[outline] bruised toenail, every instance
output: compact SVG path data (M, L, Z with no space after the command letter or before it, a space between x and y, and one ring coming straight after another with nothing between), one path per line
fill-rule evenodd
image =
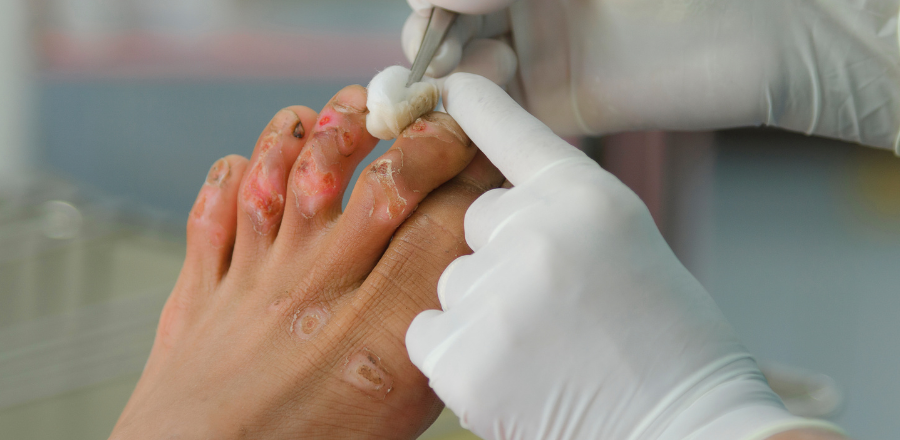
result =
M407 205L407 200L400 195L395 179L395 175L399 173L402 166L402 159L403 155L402 150L398 149L401 158L401 162L398 167L392 159L386 158L380 159L372 164L368 173L371 179L377 184L386 200L385 213L390 220L401 214ZM369 216L374 214L375 206Z
M303 126L302 121L298 118L297 124L294 128L293 133L292 133L295 138L302 139L305 134L305 130Z
M207 175L206 183L218 187L222 187L230 174L230 164L225 158L221 158L213 164Z
M313 337L327 322L331 315L328 311L321 307L313 306L303 310L299 310L295 313L292 325L292 332L302 340L307 340Z
M298 125L299 125L301 133L305 133L301 123L300 125L300 117L296 112L289 108L280 109L273 118L269 126L270 131L279 134L289 132L296 133Z
M392 377L383 366L379 357L364 347L362 350L348 357L343 370L342 375L343 380L368 395L379 400L383 400L392 389L393 383Z

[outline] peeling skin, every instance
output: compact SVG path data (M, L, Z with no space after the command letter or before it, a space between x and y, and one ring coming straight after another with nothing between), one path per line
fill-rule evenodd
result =
M342 156L347 157L353 154L357 148L353 138L359 138L359 133L355 133L363 130L358 123L351 122L352 117L346 113L335 107L337 103L332 105L332 108L324 109L317 124L318 128L311 142L320 144L327 142L331 142ZM344 108L350 108L345 105Z
M291 326L291 332L302 340L308 340L315 336L328 321L331 315L328 311L321 307L316 306L312 306L305 309L296 311Z
M243 207L250 218L255 231L260 234L267 234L278 221L284 207L284 200L283 163L280 140L280 133L273 130L265 135L259 144L256 162L248 174L241 192L241 199Z
M307 149L301 155L294 173L296 188L300 195L308 197L323 193L333 193L337 188L337 180L333 172L322 170L326 167L320 167L318 162L314 156L313 151Z
M400 172L402 165L402 150L398 149L401 155L401 165L395 169L392 159L380 159L372 164L369 171L369 175L378 185L387 200L385 213L391 220L401 214L407 205L406 199L401 196L395 182L394 175ZM369 215L374 214L374 206Z
M380 400L384 400L387 395L392 389L393 383L393 379L383 366L379 357L364 347L363 349L347 358L342 374L342 379L349 384L373 398Z
M340 177L320 164L322 160L314 149L307 147L298 159L292 180L292 187L295 197L296 206L303 216L310 218L316 214L323 205L328 203L339 191L339 181Z
M343 103L337 97L320 114L314 131L300 155L292 172L291 185L297 207L301 214L307 218L312 218L323 206L330 205L341 190L341 184L345 179L343 167L344 159L353 155L357 150L359 141L366 132L357 119L365 113L365 109L358 109Z
M459 128L446 122L441 118L435 117L433 113L428 113L418 118L401 133L401 137L412 138L430 137L446 143L451 143L458 142L464 145L468 145L470 141L464 133L460 132Z

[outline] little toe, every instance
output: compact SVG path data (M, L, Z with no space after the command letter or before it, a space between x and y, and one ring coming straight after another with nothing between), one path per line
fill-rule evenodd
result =
M297 247L297 243L306 242L311 222L321 225L329 224L337 218L340 213L342 196L359 162L368 155L379 141L366 130L365 122L367 89L357 85L347 87L338 92L320 112L318 119L310 131L307 142L293 166L289 180L289 202L286 211L281 236L288 247Z
M237 213L237 196L241 180L248 166L248 160L242 156L230 155L215 162L210 170L188 217L186 258L175 287L163 310L158 327L154 351L166 351L181 332L186 322L186 316L199 310L196 304L202 304L217 287L229 268L236 235Z
M181 277L202 280L204 286L221 279L227 270L230 262L235 238L237 218L237 196L239 185L248 165L248 159L237 155L230 155L215 162L211 168L189 215L187 226L187 243L186 258Z
M316 113L307 107L293 106L279 111L273 118L259 137L247 172L242 181L238 196L240 214L237 221L237 233L234 256L236 263L246 259L254 261L267 250L276 237L284 209L288 171L309 137L308 131L316 119Z
M430 192L455 176L465 168L478 151L455 121L446 113L432 112L421 117L403 131L390 150L372 163L363 173L356 185L346 209L330 237L329 251L334 253L329 261L351 262L344 270L348 281L362 279L371 269L380 257L397 227L416 210L417 206Z

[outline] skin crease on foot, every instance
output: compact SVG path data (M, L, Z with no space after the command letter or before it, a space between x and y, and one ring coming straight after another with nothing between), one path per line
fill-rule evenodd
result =
M439 307L435 289L441 272L457 256L470 252L463 235L463 212L480 194L503 183L503 177L471 143L451 117L441 113L427 113L407 128L388 152L368 166L356 184L345 212L341 213L341 197L356 167L378 142L365 128L366 90L356 85L341 90L319 114L300 105L279 111L261 134L251 159L231 155L214 163L188 219L186 260L175 287L162 312L155 342L142 376L112 433L112 439L353 438L414 438L430 425L443 407L422 374L410 362L403 341L411 320L422 310Z

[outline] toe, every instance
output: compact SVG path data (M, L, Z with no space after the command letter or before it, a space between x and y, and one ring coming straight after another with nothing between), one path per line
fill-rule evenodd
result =
M237 195L241 180L248 166L248 160L242 156L232 155L216 161L211 168L188 217L186 258L176 285L163 310L157 330L157 336L154 350L166 350L179 335L188 315L199 310L197 306L214 291L228 270L235 241L237 218Z
M354 262L348 267L343 267L343 272L351 283L363 278L369 272L383 252L395 230L416 209L418 205L430 192L461 172L473 158L477 150L450 116L443 113L432 112L422 117L405 129L389 151L371 164L358 181L348 204L347 208L330 237L332 241L329 247L334 254L330 261Z
M308 131L316 119L316 112L306 107L294 106L279 111L259 137L247 172L241 184L238 196L239 211L237 233L234 257L236 262L248 259L254 261L267 250L275 238L282 219L285 202L287 179L287 173L309 137Z
M202 278L206 283L219 280L228 269L235 238L237 218L237 195L240 182L248 164L248 160L242 156L232 155L216 161L211 168L190 213L187 225L187 242L186 259L182 275Z
M297 243L308 242L307 237L311 229L309 224L328 225L339 216L343 194L358 164L374 147L379 141L369 134L365 126L366 104L366 89L358 85L346 87L336 94L320 113L318 119L310 131L309 139L292 168L289 181L289 201L281 234L288 247L296 248ZM289 231L293 233L293 237L284 234Z
M370 304L375 310L368 315L374 319L382 313L402 313L402 319L394 319L384 330L402 341L409 324L418 313L427 309L440 309L437 293L437 284L441 274L451 262L460 256L470 254L471 250L466 244L464 230L464 218L466 210L478 197L487 191L501 186L505 178L483 154L479 153L463 172L433 192L398 230L385 253L364 284L373 287L361 289L362 294L354 300L366 308ZM378 284L397 284L392 280L403 280L397 286L399 293L388 298L378 298Z
M399 228L384 255L362 285L351 298L347 308L356 312L349 314L359 318L348 325L350 334L366 334L365 350L378 356L377 368L370 368L376 372L386 372L392 375L394 388L391 392L400 403L413 392L428 390L427 380L411 362L406 351L405 334L414 317L424 310L441 308L437 296L437 282L444 269L457 257L471 252L464 240L463 221L465 212L474 200L486 191L501 185L504 178L482 153L478 155L469 166L457 177L433 191L415 212ZM360 389L357 383L367 384L362 380L344 380ZM413 401L427 401L428 395L417 395ZM353 361L354 349L350 349L348 360Z

